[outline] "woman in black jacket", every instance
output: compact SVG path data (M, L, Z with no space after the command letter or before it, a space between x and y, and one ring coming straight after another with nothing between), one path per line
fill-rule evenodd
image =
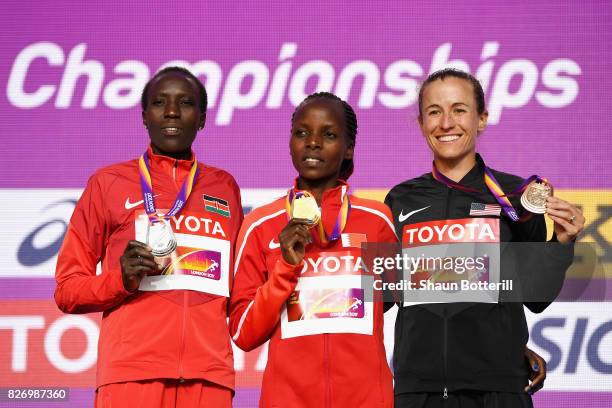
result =
M579 209L563 200L551 196L542 200L542 210L554 223L553 241L559 241L554 253L540 253L537 273L527 273L523 258L503 251L500 259L504 268L511 262L515 271L520 271L523 280L516 285L529 289L547 287L547 300L527 299L524 290L521 298L512 302L495 300L491 303L435 303L403 304L398 313L395 330L394 366L396 407L532 407L529 380L531 374L524 357L528 334L523 305L536 312L541 312L560 290L566 270L573 258L573 242L584 226L585 219ZM545 242L546 228L543 214L528 214L518 200L518 192L528 185L521 178L490 169L476 152L476 140L486 127L487 115L482 87L474 77L462 71L447 69L430 74L422 86L419 96L419 123L424 137L433 153L433 172L397 185L389 193L385 201L392 211L397 233L404 247L427 244L431 231L446 231L436 238L438 243L469 242L485 242L506 248L510 242ZM462 230L475 236L456 239ZM547 183L538 178L538 186L545 190ZM525 285L526 280L541 279L534 285ZM481 237L478 228L483 228Z

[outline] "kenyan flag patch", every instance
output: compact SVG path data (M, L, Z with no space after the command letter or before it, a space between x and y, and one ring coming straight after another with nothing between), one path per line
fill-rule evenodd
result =
M228 202L222 199L211 196L203 195L205 210L219 214L225 217L230 217L230 210L228 204Z

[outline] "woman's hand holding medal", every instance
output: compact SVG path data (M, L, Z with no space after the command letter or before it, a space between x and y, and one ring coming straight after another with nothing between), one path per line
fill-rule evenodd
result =
M575 206L563 200L553 196L549 196L546 201L546 212L550 218L554 221L554 229L558 242L565 244L575 241L576 237L584 230L585 220L581 210Z
M311 238L308 220L292 218L279 234L279 241L282 255L285 261L290 264L295 265L299 264L304 259L306 245L307 245L311 242Z
M559 243L565 244L575 241L577 235L583 230L585 222L585 218L579 208L559 198L553 196L553 187L544 179L538 179L538 181L531 182L526 188L521 197L521 203L525 209L535 214L542 214L546 213L554 223L554 231Z
M312 241L310 228L316 225L320 220L320 211L315 199L308 193L294 199L291 204L291 219L279 235L279 241L283 257L286 262L290 264L296 265L300 263L304 257L306 245Z
M130 292L135 292L138 288L142 279L149 274L159 274L159 267L155 260L150 247L140 241L130 240L127 245L123 254L120 258L123 285L126 290Z

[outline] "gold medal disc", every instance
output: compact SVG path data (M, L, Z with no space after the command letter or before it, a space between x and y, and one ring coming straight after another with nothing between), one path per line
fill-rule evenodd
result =
M308 195L304 194L304 195L294 199L292 205L292 212L291 217L294 218L309 220L309 224L314 225L318 223L321 216L320 211L317 204L315 199L312 195Z

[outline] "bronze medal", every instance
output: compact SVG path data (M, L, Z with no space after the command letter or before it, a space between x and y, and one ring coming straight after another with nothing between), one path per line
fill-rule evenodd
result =
M541 183L534 180L523 193L520 200L523 207L529 212L537 214L544 214L546 210L546 199L553 194L553 189L551 185L547 183Z

